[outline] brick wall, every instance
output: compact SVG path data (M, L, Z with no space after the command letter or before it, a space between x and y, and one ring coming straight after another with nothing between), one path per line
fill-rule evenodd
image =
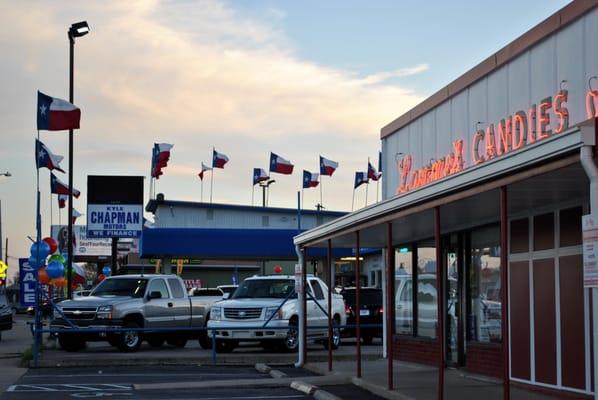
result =
M503 364L502 359L502 348L501 344L493 343L467 342L466 366L465 369L470 372L499 378L502 378L502 368Z
M416 338L411 336L397 335L394 338L394 350L393 359L430 365L438 365L439 344L436 340L427 338Z

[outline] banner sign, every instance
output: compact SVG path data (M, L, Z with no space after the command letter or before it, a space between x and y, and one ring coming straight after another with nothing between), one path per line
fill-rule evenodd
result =
M585 215L582 217L583 237L583 271L584 287L598 287L598 216L594 214L589 215Z
M19 293L19 300L22 307L29 307L35 305L35 289L37 278L37 270L30 266L27 258L19 258L19 285L20 289Z
M73 225L73 235L74 239L73 252L73 256L111 256L111 239L93 238L87 238L87 227L82 225ZM68 250L68 226L64 225L53 225L51 231L51 235L56 241L58 245L58 249L61 254L66 254Z
M87 237L92 238L140 238L143 227L143 177L139 176L88 176L87 217Z

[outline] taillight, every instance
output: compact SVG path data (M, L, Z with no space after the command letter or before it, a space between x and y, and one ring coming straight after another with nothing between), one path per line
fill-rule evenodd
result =
M352 310L350 306L345 306L345 311L346 315L350 315L352 314Z
M384 311L383 307L380 307L378 311L381 315Z

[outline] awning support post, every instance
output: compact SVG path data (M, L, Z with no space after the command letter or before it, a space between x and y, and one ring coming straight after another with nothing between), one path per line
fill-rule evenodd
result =
M509 287L508 262L508 209L507 186L501 186L500 191L500 208L501 260L501 315L502 337L503 367L503 400L510 400L509 344L509 331L508 320L509 298L508 285Z
M387 224L387 243L386 274L386 309L385 313L386 319L387 360L388 364L387 370L388 388L390 390L394 390L394 365L393 361L394 355L393 334L395 321L393 313L395 306L394 286L395 276L395 254L392 241L392 221Z
M439 353L438 366L437 400L443 400L444 396L444 380L445 358L445 330L444 325L445 315L444 304L445 302L443 286L444 288L444 280L443 268L444 264L442 258L441 238L440 227L440 209L438 205L434 209L434 224L436 255L436 268L437 290L437 304L438 326L438 331L437 336Z
M303 294L302 305L303 308L302 319L304 329L303 330L303 335L300 342L302 346L302 352L304 363L307 363L307 334L308 330L307 321L307 294L308 290L307 285L307 247L303 247L303 252L302 278L302 290Z
M299 368L304 366L305 361L303 348L304 346L304 340L303 340L306 335L306 327L304 323L303 315L305 315L306 311L304 307L305 294L302 290L298 290L299 282L295 282L296 286L296 290L298 298L299 313L298 328L298 340L299 348L297 353L298 355L298 359L294 366ZM305 259L304 250L299 245L295 245L295 250L297 254L298 258L298 263L301 267L301 284L303 281L303 277L305 273L305 264L304 257Z
M357 365L357 377L361 378L362 374L361 363L361 338L360 315L361 306L360 279L361 274L360 253L360 232L356 230L356 253L355 276L355 283L356 287L355 298L355 307L356 329L356 349L357 355L356 359Z
M327 276L328 296L327 298L328 302L327 306L328 322L328 370L332 372L332 289L333 285L332 276L332 252L331 239L328 239L327 244L327 258L328 272Z

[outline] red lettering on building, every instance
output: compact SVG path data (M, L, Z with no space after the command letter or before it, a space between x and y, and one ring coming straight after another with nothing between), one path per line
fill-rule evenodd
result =
M550 115L548 111L552 106L552 96L542 100L538 108L537 115L537 135L536 139L540 140L548 138L552 132L552 130L548 128L550 124Z
M598 105L597 107L598 99L598 91L594 90L591 90L587 92L586 97L586 115L588 119L594 118L598 118Z
M559 120L559 126L555 129L555 133L562 133L565 128L569 126L569 115L567 107L564 105L568 100L568 90L561 90L555 97L553 101L553 108L555 113Z
M527 120L527 114L523 111L518 111L512 118L512 150L516 150L521 148L525 145L525 141L527 136L527 127L528 129Z

